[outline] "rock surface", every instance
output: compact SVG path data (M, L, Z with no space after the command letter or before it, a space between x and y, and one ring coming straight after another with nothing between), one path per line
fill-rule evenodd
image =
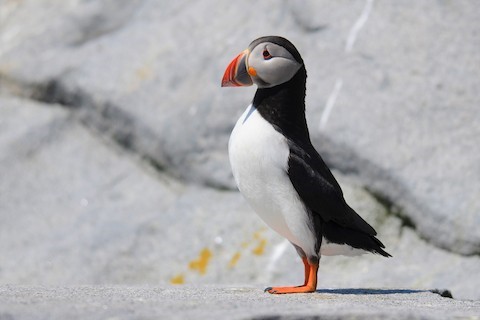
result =
M217 286L173 288L145 287L115 287L93 286L69 287L32 287L0 286L0 319L11 320L46 319L201 319L370 319L447 319L460 318L477 319L480 312L480 302L457 301L426 291L418 291L402 289L325 289L313 294L305 294L276 296L267 294L260 290L247 287L221 287Z
M138 155L98 136L97 132L83 125L74 111L55 105L47 105L21 99L3 97L0 112L2 134L1 153L2 177L0 181L2 222L0 226L0 283L47 285L69 285L90 283L109 284L170 284L249 283L260 288L271 285L296 284L302 281L301 263L290 244L264 226L248 207L238 192L208 188L184 183L158 171ZM421 239L411 228L404 226L399 218L391 215L381 204L353 180L337 173L347 199L376 229L394 257L390 259L369 255L357 258L337 257L323 257L320 271L320 287L409 287L413 289L444 287L451 290L456 299L478 299L479 278L475 277L480 261L477 256L463 257L432 246Z
M308 71L307 108L312 138L341 181L348 201L375 227L393 258L385 259L371 255L353 259L340 257L321 259L320 287L407 287L412 289L449 288L456 299L480 299L480 232L480 149L476 146L480 131L479 94L480 69L478 7L476 1L448 2L358 2L326 1L162 2L149 0L123 1L53 0L46 4L33 0L0 2L0 284L46 285L113 284L143 285L248 283L260 287L301 282L301 264L290 245L265 227L235 190L226 155L228 137L236 119L253 96L254 88L231 90L218 88L221 76L230 59L253 39L264 34L281 34L291 39L304 56ZM33 293L37 289L13 289Z
M358 174L371 190L395 205L424 238L446 249L467 255L480 254L480 235L474 227L480 223L480 179L480 155L476 139L480 134L480 115L476 110L480 100L475 90L480 84L480 69L478 7L475 1L449 2L405 2L398 4L369 1L352 5L322 1L219 3L215 1L194 3L179 1L169 5L154 1L59 1L50 7L31 1L3 3L4 16L0 73L3 78L20 86L34 86L38 99L62 103L89 111L88 123L100 117L117 120L95 123L118 141L149 157L176 176L202 184L232 188L233 184L224 152L226 142L236 117L251 98L253 90L219 90L218 85L223 68L231 57L259 35L275 33L290 37L303 53L309 73L307 102L312 135L324 155L336 168ZM246 10L255 3L256 10Z

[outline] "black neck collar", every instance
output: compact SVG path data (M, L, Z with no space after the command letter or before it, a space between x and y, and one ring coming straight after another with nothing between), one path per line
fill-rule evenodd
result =
M273 125L276 130L280 132L289 139L298 143L302 142L310 142L309 135L305 117L305 102L306 80L306 70L303 65L292 79L280 85L270 88L260 88L257 90L253 100L253 106L259 111L263 118Z

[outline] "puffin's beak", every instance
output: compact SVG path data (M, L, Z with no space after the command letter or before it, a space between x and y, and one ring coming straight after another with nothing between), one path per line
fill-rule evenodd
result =
M223 77L221 86L226 87L249 86L253 84L252 79L247 70L246 61L250 52L248 49L247 49L234 58L230 63L226 69Z

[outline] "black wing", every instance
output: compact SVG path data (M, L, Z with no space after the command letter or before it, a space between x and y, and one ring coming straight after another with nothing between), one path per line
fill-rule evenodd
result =
M346 203L340 186L329 169L313 146L309 145L303 148L291 141L289 141L290 152L288 174L291 181L295 189L305 204L313 212L319 215L324 222L332 221L343 227L363 232L369 235L376 236L376 231L364 220Z

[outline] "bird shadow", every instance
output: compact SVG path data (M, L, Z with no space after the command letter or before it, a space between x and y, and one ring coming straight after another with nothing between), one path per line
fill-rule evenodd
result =
M357 288L343 288L339 289L322 289L316 290L316 293L329 294L360 295L378 295L399 294L411 294L424 292L428 292L430 290L423 290L401 289L379 289Z

